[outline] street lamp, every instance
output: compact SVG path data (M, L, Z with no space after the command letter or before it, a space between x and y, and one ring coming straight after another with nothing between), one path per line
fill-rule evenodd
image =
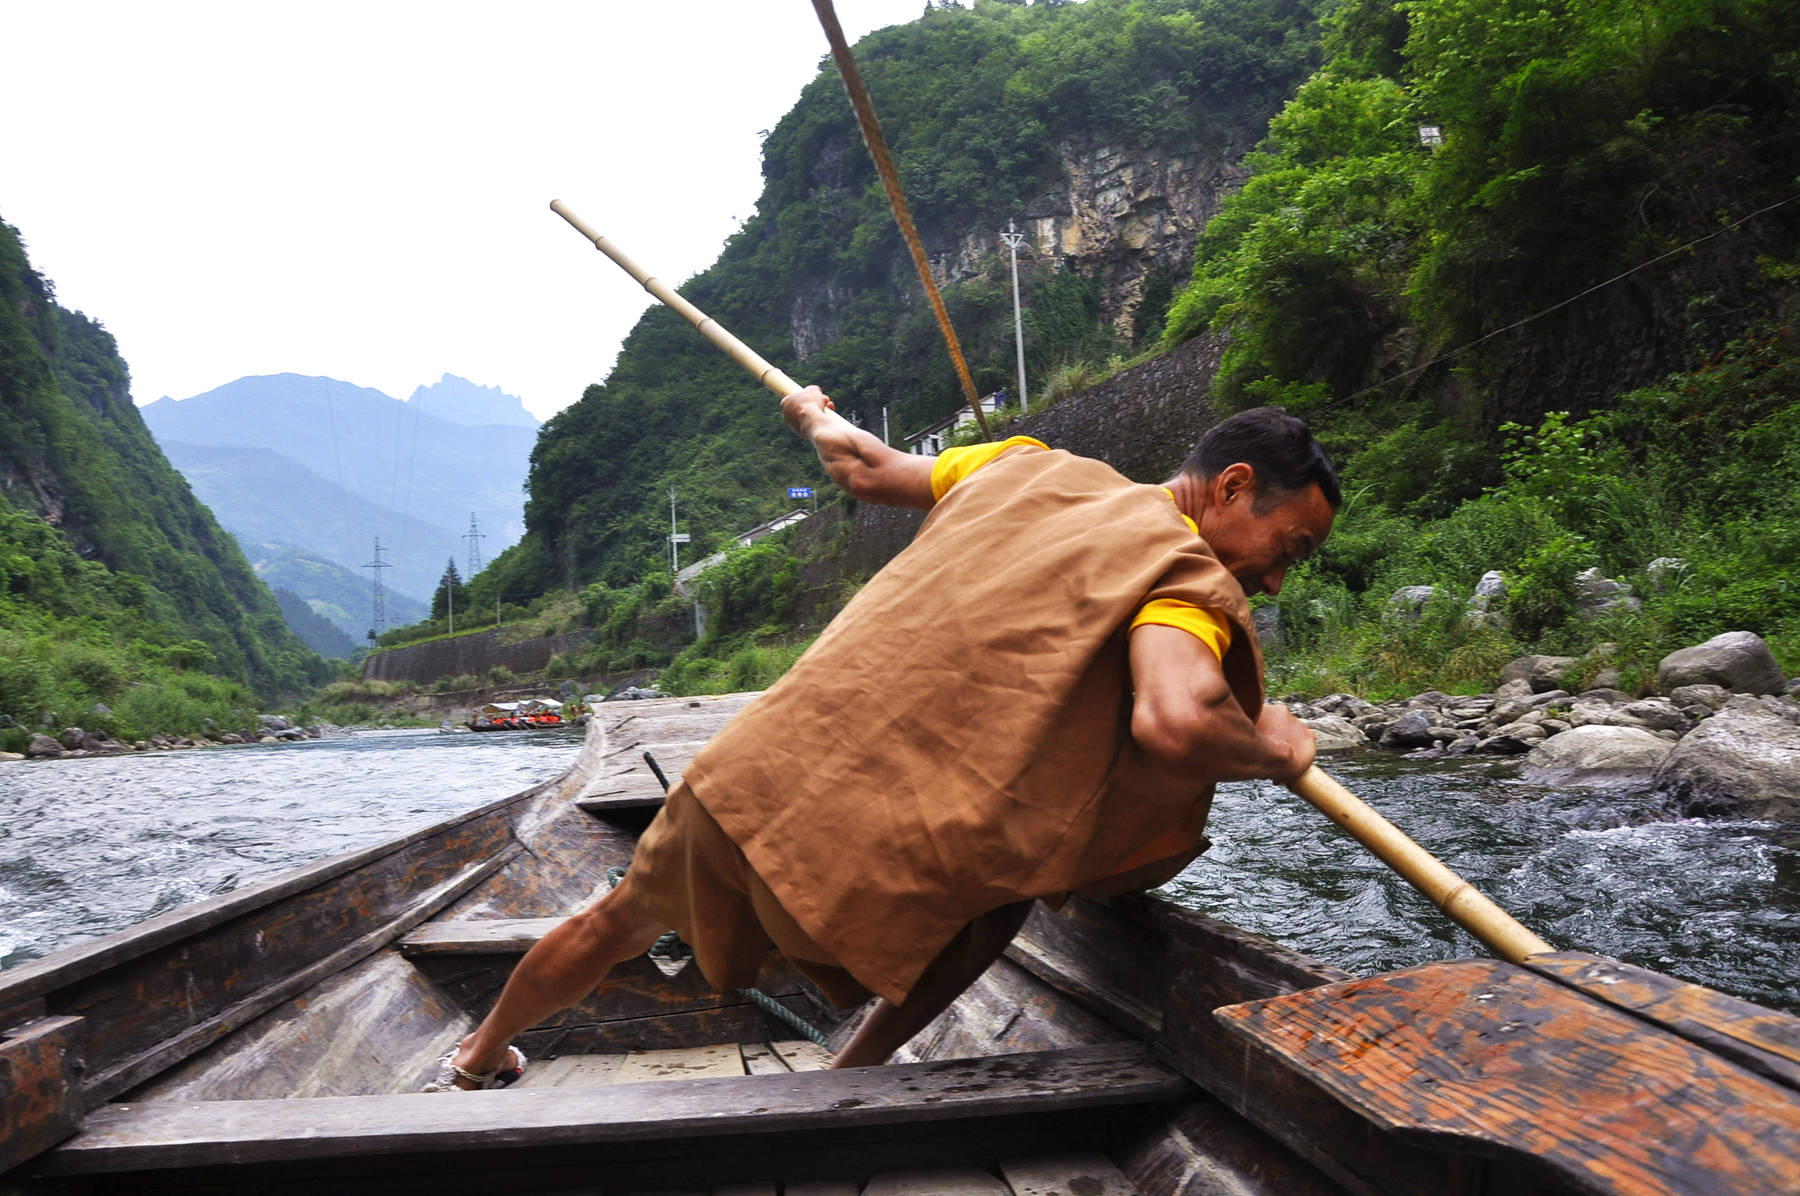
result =
M1009 219L1008 229L998 235L1010 248L1013 301L1015 318L1015 337L1017 352L1018 396L1021 414L1025 412L1027 397L1020 298L1017 269L1017 255L1019 247L1026 235L1016 230L1015 222Z

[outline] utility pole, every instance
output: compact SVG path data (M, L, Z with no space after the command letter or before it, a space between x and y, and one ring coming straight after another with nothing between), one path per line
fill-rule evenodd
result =
M1015 337L1017 349L1018 397L1021 415L1025 410L1027 397L1020 297L1017 269L1017 255L1019 247L1027 235L1016 230L1015 222L1009 219L1009 229L999 234L1001 238L1009 247L1011 254L1011 268L1013 301L1015 316Z
M447 613L448 621L448 634L454 635L454 585L447 574L446 579Z
M887 405L883 406L883 441L884 445L891 445L891 440L889 434L889 410Z
M670 549L671 555L671 573L672 579L679 571L678 558L679 552L677 539L676 502L676 490L671 486L669 491L671 518Z
M374 570L372 590L372 624L367 637L373 643L385 629L385 604L384 587L381 570L394 567L382 559L382 547L377 536L374 541L374 561L363 566L363 568Z
M469 531L462 537L469 542L467 576L470 581L481 571L483 561L479 541L486 537L479 532L476 513L472 511Z

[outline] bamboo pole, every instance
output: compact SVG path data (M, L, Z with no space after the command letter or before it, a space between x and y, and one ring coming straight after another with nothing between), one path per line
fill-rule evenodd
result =
M1450 919L1469 932L1502 959L1516 963L1533 954L1546 953L1554 949L1315 765L1290 785L1291 790L1332 819L1434 903ZM757 378L766 387L781 397L803 388L670 288L649 274L557 201L552 201L551 208L657 298L683 315L698 331Z
M1517 964L1530 955L1552 952L1554 948L1519 922L1315 765L1289 785L1292 791L1324 813L1434 903L1449 918L1470 933L1503 960Z
M872 160L890 201L890 206L936 318L967 401L984 440L992 439L974 382L930 268L929 262L869 95L830 0L812 0ZM1026 406L1027 395L1020 394L1021 411Z
M559 200L553 200L549 207L641 284L651 295L680 314L713 344L755 376L761 384L778 396L786 396L803 388L666 284L651 275L573 213Z

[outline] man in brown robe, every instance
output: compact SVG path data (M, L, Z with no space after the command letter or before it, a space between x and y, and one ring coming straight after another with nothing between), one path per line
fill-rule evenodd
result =
M1302 422L1267 408L1222 422L1164 487L1134 484L1104 465L1021 438L977 450L979 462L903 454L839 417L824 394L811 387L783 400L784 419L814 446L832 479L856 499L932 509L913 544L873 577L792 669L705 747L640 842L631 870L611 894L550 933L524 957L488 1018L454 1052L457 1083L472 1087L508 1063L511 1037L588 994L615 964L643 952L671 926L693 945L700 968L718 988L746 987L772 944L841 1005L881 997L834 1066L878 1064L946 1007L1010 942L1034 900L1154 887L1204 850L1202 830L1217 781L1297 778L1313 761L1312 735L1282 707L1263 704L1262 664L1246 598L1279 590L1287 570L1325 540L1340 499L1334 469Z

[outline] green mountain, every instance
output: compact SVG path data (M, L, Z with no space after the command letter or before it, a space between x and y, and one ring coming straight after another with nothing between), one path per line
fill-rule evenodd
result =
M1154 345L1172 287L1189 270L1194 237L1221 193L1236 184L1237 162L1318 59L1317 0L1092 0L1078 5L989 3L929 9L920 20L865 37L856 50L977 382L983 393L1012 384L1011 291L996 232L1015 219L1029 232L1031 253L1022 258L1028 372L1034 395L1060 370L1096 366ZM477 601L497 582L512 596L591 581L627 584L664 560L670 486L700 555L784 507L784 486L818 476L811 457L779 423L771 397L664 308L654 308L630 334L611 374L547 423L532 455L526 539L472 582ZM765 187L754 213L710 267L681 288L696 304L797 379L822 385L865 426L914 430L961 402L956 381L835 73L828 64L763 143Z
M90 726L92 701L119 699L136 683L156 682L166 669L202 669L271 697L322 680L328 669L286 627L274 598L256 578L240 551L161 454L130 399L128 373L111 337L97 322L57 305L51 284L31 268L17 230L0 224L0 516L0 711L21 723L80 717Z
M307 600L287 589L276 587L273 591L288 626L314 651L327 658L348 659L357 651L358 645L339 627L327 617L315 611Z
M314 614L331 622L358 647L364 647L372 616L372 582L367 573L359 573L294 545L240 538L239 542L257 574L279 596L283 589L302 599ZM388 587L383 600L388 624L396 626L412 623L428 616L428 605Z

